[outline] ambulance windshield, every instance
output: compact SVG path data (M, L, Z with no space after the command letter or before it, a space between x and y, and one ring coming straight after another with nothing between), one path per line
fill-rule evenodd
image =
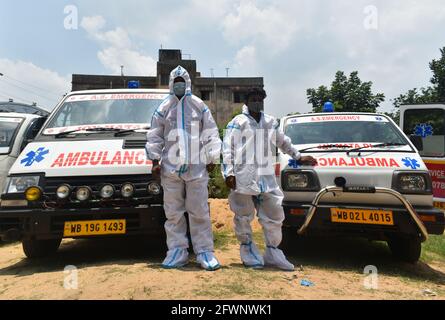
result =
M164 99L166 95L162 94L107 94L105 95L82 95L69 97L62 106L58 109L45 128L44 134L58 133L63 127L63 131L81 128L108 127L115 127L121 129L132 129L150 126L152 115Z
M406 139L393 124L383 117L357 116L354 118L349 118L345 116L339 118L321 117L312 117L308 117L292 118L288 120L285 128L285 132L291 139L293 144L297 145L312 144L344 144L376 143L381 144L385 143L389 144L404 145L408 144Z

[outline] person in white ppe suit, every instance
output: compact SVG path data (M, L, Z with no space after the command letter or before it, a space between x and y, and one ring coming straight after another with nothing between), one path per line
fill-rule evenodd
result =
M266 95L265 90L253 89L248 93L246 103L243 107L242 114L234 117L227 127L223 143L223 159L222 170L227 185L231 190L229 197L229 204L231 209L235 214L234 220L236 236L240 242L240 254L243 264L250 268L262 268L266 265L289 271L294 270L294 265L287 260L283 252L278 247L282 240L282 224L285 216L282 206L283 194L276 181L274 169L274 151L276 146L302 164L311 165L316 165L316 160L309 156L301 156L297 149L291 144L291 140L279 128L278 122L272 117L262 112ZM265 236L266 249L263 257L252 238L251 223L254 217L256 211Z
M178 268L184 266L188 263L188 250L187 225L184 213L188 212L191 238L197 261L205 270L215 270L221 267L214 254L213 236L208 203L208 174L220 160L221 142L216 124L210 111L203 101L191 93L191 80L187 71L183 67L179 66L171 72L169 84L170 94L157 109L152 118L151 127L147 134L146 152L149 159L153 161L153 167L152 172L155 178L160 178L164 193L164 208L167 219L165 223L168 251L165 259L161 265L165 268Z

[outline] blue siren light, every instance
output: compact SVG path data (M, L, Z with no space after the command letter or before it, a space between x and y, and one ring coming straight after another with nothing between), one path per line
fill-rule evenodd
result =
M326 102L323 107L323 112L334 112L334 104L331 102Z
M129 81L128 84L128 88L135 89L139 88L140 86L140 84L138 80L131 80L133 81Z

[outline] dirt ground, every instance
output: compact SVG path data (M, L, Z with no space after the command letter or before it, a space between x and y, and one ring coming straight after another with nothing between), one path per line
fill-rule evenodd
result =
M20 244L3 245L0 249L0 299L445 299L445 263L437 261L419 262L415 266L394 261L385 244L357 240L305 239L297 241L293 250L287 253L289 258L297 267L295 272L284 272L272 269L256 270L245 269L240 263L238 245L232 231L232 214L228 207L227 200L211 200L211 212L215 235L216 254L224 267L216 272L202 271L193 259L187 267L180 270L164 270L160 266L165 253L163 243L158 239L150 239L64 240L56 256L32 261L25 258ZM363 282L370 279L364 273L364 268L369 265L376 265L378 272L377 289L367 289ZM255 237L264 249L261 231L256 221L254 225ZM299 282L304 279L311 281L315 286L303 287ZM77 274L63 269L68 265L76 266ZM77 277L77 290L74 284Z

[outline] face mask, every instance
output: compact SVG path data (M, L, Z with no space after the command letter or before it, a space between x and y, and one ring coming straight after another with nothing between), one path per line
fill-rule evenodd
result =
M184 96L186 88L186 84L183 82L178 82L173 84L173 91L175 95L180 96Z
M264 102L250 102L248 106L248 109L254 112L259 113L263 111L264 109Z

